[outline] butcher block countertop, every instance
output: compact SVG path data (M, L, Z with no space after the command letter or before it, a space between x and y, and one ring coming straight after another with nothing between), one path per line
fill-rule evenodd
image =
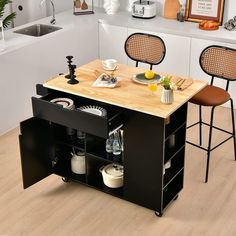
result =
M92 87L92 85L99 75L104 72L110 73L103 69L101 60L95 60L76 69L76 78L80 83L73 85L67 83L68 80L62 75L51 79L45 82L43 86L48 88L91 99L103 102L121 107L140 112L163 118L167 118L168 117L181 106L185 103L198 92L208 84L204 81L195 80L190 86L183 90L174 90L174 102L171 104L165 104L161 103L161 94L162 86L158 84L158 89L153 96L148 89L147 85L139 84L132 80L133 75L140 73L145 72L145 69L133 67L119 63L117 69L115 72L115 76L121 77L123 79L119 82L119 86L114 88L104 88ZM154 71L158 74L165 75L158 71Z

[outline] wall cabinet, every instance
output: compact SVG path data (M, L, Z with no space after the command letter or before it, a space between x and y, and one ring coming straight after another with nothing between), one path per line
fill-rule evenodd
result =
M185 145L187 102L177 110L167 119L158 117L135 111L130 110L94 100L50 89L41 89L42 87L38 85L39 94L44 96L32 99L33 112L34 117L24 121L20 125L21 133L19 137L20 142L21 158L24 189L53 173L62 177L66 180L71 180L75 181L148 208L154 210L157 215L161 216L168 205L176 198L183 187ZM100 167L114 162L114 156L106 152L105 146L106 140L110 133L122 126L123 133L123 152L115 161L116 162L123 165L124 169L124 185L120 188L110 188L104 185L101 173L99 171ZM50 100L59 97L69 98L73 100L76 107L87 105L97 105L107 109L107 117L103 117L77 110L71 110L65 109L61 106L50 102ZM71 172L71 153L73 149L85 151L86 174L82 175ZM67 130L68 128L85 132L85 142L81 144L76 137L68 136Z

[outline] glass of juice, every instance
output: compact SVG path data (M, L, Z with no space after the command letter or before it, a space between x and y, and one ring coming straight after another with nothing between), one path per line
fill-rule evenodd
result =
M150 83L148 84L148 88L151 92L152 95L154 95L154 94L157 90L157 83L156 82L154 83Z

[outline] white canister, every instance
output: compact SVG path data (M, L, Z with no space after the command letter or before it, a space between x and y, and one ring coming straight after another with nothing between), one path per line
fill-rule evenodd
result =
M77 174L85 174L86 172L85 158L85 154L82 152L77 152L77 154L72 153L71 164L71 168L72 172L76 173Z

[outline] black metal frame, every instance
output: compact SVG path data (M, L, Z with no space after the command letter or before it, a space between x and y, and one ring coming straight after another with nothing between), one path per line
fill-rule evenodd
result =
M134 33L130 35L129 36L126 40L124 46L125 51L128 57L133 60L136 61L136 67L138 67L138 64L139 62L149 64L150 66L150 70L152 70L153 65L157 65L161 63L164 59L166 54L166 47L164 42L159 36L145 33ZM155 37L159 39L163 44L164 48L163 56L161 60L157 63L152 64L146 61L141 61L143 60L138 61L134 58L131 57L127 51L126 48L127 41L128 41L130 37L134 36L135 35L145 35L149 37Z
M213 125L214 113L216 106L212 106L211 113L210 124L206 123L202 121L202 105L199 105L199 121L187 127L187 129L199 124L199 145L196 144L189 141L186 141L187 143L199 148L205 151L207 151L207 162L205 179L205 183L209 182L208 181L209 166L210 160L210 152L212 151L226 142L230 139L233 138L234 146L234 150L235 162L236 160L236 146L235 127L234 110L232 97L231 99L230 97L231 110L232 126L232 132L230 132L221 128L217 127ZM215 77L223 79L227 81L225 90L228 91L230 81L235 81L236 79L229 79L225 77L220 77L213 74L211 74L204 69L201 62L201 58L205 51L213 47L220 48L224 48L225 50L229 50L236 51L236 50L231 48L216 45L212 45L205 48L200 55L199 59L199 63L201 67L202 70L207 74L211 76L211 80L210 85L212 86L214 82ZM212 132L213 128L226 133L231 135L230 136L215 146L211 148ZM206 125L210 127L209 134L208 147L206 148L202 147L202 124Z

